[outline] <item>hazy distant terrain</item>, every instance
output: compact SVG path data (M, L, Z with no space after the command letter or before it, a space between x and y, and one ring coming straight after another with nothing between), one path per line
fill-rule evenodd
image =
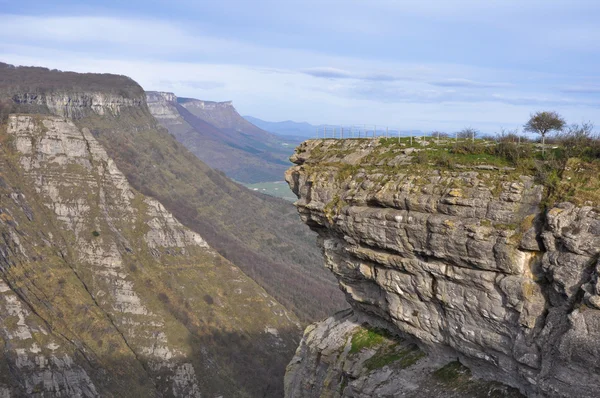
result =
M290 166L289 157L293 153L295 146L301 142L302 138L282 137L265 131L242 118L230 102L217 102L186 98L179 98L171 93L148 92L148 104L152 113L175 137L200 159L212 167L222 171L230 178L245 183L282 181L285 170Z
M297 198L290 189L288 185L285 181L276 181L274 182L266 182L251 184L243 184L248 188L254 191L259 192L264 194L281 198L292 201L296 201Z
M244 116L245 119L258 127L271 133L297 140L302 140L318 138L323 138L324 130L326 131L327 138L332 138L334 129L335 129L335 137L340 138L340 131L343 126L345 138L358 137L359 132L363 138L366 130L367 136L371 137L375 128L377 136L384 136L387 134L392 137L403 136L421 136L428 133L418 130L412 130L381 125L367 124L346 125L325 124L315 125L305 122L286 121L276 122L267 121L251 116Z
M312 125L306 122L285 121L275 122L266 121L250 116L244 116L245 119L264 130L276 134L295 137L300 137L305 139L310 138L314 138L316 135L316 130L319 126Z

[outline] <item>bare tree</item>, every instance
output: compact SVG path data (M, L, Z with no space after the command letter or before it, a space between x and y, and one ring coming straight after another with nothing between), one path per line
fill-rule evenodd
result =
M430 135L435 138L437 138L437 141L435 142L439 143L441 138L447 138L450 136L446 133L445 133L435 130L437 131L433 131Z
M542 154L545 155L545 137L548 132L553 131L561 131L566 124L564 119L555 111L541 111L531 115L530 114L530 119L524 126L524 131L533 132L541 135L542 139Z
M468 139L470 138L473 142L474 141L474 137L478 134L478 131L471 127L467 127L469 128L465 128L455 134L457 138Z

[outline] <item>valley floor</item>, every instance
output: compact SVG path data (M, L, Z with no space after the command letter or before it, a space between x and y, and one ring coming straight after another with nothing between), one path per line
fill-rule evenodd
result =
M252 190L272 196L282 198L288 200L292 202L297 200L296 196L293 193L290 189L288 185L285 181L276 181L272 182L263 182L251 184L242 184Z

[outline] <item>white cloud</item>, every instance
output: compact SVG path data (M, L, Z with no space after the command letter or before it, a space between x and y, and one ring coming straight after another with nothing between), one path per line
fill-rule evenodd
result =
M436 86L447 87L465 87L488 88L510 87L515 86L510 83L488 82L482 82L461 78L453 78L449 79L429 82L431 84Z
M69 17L0 15L0 60L5 62L87 72L112 72L131 76L146 89L174 91L179 95L220 101L232 99L241 112L269 120L304 120L315 123L375 123L404 129L421 128L459 128L465 125L505 126L518 125L537 106L552 106L565 115L577 119L600 119L597 100L577 96L598 81L593 76L585 86L572 76L474 65L403 62L400 57L390 58L335 56L314 50L272 47L263 43L208 35L179 24L149 18ZM418 13L425 12L419 5L411 4L407 12ZM377 4L376 10L385 10L390 4Z

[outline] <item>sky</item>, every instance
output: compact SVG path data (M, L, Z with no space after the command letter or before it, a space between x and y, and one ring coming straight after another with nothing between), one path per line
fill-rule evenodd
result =
M375 124L393 129L453 132L469 126L487 134L521 128L532 112L543 110L557 110L569 123L600 122L600 1L594 0L395 0L311 0L55 1L0 1L0 61L18 65L33 65L80 72L116 73L131 76L147 90L171 91L179 96L218 101L232 100L239 113L271 121L295 120L318 124Z

